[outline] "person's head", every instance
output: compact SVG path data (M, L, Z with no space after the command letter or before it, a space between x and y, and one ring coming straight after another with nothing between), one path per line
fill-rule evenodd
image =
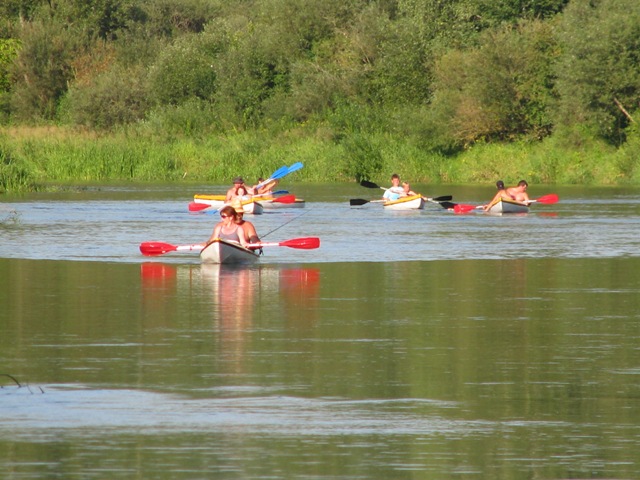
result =
M398 185L400 184L400 178L398 174L394 173L393 175L392 173L391 180L392 184L397 186Z
M220 216L223 221L230 219L231 222L235 222L237 219L237 215L236 211L232 206L228 205L225 205L220 211Z
M236 215L235 221L241 221L243 217L244 211L243 207L242 202L239 198L235 198L231 203L230 207L233 208Z
M240 176L236 177L235 177L233 181L234 185L236 188L240 186L244 185L244 181L242 177Z
M518 182L518 187L520 187L523 191L527 189L528 187L528 183L524 180L522 180Z
M502 180L498 180L496 183L496 186L498 190L503 190L505 189L505 185L503 181Z
M404 191L407 192L411 191L410 190L410 185L409 183L405 181L406 182L402 182L402 186Z

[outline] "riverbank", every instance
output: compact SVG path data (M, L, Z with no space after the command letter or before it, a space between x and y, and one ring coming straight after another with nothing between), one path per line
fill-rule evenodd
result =
M594 141L560 141L552 137L541 142L475 145L463 153L450 156L427 151L415 142L387 134L357 134L341 138L319 128L309 131L302 127L284 132L252 131L200 138L164 138L128 132L106 135L54 127L30 128L0 128L0 192L42 190L44 184L71 182L130 181L194 181L227 183L238 173L251 180L266 176L283 165L301 162L306 166L295 175L298 182L347 182L364 178L376 181L386 181L391 172L397 172L413 183L448 184L489 184L500 178L511 184L525 177L531 184L584 185L640 185L639 141L630 141L619 149Z

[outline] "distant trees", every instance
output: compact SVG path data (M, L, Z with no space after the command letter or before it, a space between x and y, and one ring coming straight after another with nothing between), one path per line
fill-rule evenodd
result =
M331 126L336 141L346 132L384 131L407 132L422 138L421 145L438 150L461 149L476 142L510 141L519 138L538 139L579 126L619 146L640 105L640 3L636 0L592 0L588 2L561 0L321 0L94 0L4 0L0 12L0 122L59 122L105 130L152 120L159 129L169 125L188 134L312 122ZM350 145L365 145L362 137Z

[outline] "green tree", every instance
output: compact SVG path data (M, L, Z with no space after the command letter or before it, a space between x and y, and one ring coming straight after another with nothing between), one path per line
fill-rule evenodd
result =
M71 66L75 42L67 27L53 20L45 22L36 21L25 23L21 33L21 39L22 47L12 67L12 74L16 82L14 86L11 101L13 114L20 120L54 119L59 100L66 92L68 83L73 77L73 72Z
M496 31L488 31L482 36L481 45L477 48L465 50L451 50L437 62L433 108L434 122L442 136L449 136L448 142L464 145L480 140L506 140L526 134L539 138L547 135L552 127L549 114L550 104L553 98L553 77L551 68L557 49L548 24L539 21L525 22L516 28L506 27Z
M640 103L640 3L635 0L593 0L589 2L572 2L565 10L558 25L557 34L562 46L562 54L557 68L558 88L561 98L557 111L558 123L566 128L574 124L581 124L613 144L619 144L625 140L625 129L629 124Z

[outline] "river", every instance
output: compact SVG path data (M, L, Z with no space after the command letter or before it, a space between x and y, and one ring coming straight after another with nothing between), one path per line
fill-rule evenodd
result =
M527 216L456 215L431 203L421 212L385 212L378 203L349 207L349 198L375 199L381 193L354 185L285 185L308 202L304 209L284 209L249 218L268 242L318 235L322 243L317 251L268 246L257 266L233 268L201 264L196 254L174 253L144 258L137 248L143 240L187 244L206 241L218 217L186 210L192 194L223 190L202 185L105 185L64 192L3 198L0 204L0 460L4 479L198 478L243 479L639 478L640 470L640 190L620 188L530 187L532 198L553 192L561 196L557 205L535 205ZM428 196L453 195L456 202L471 203L492 197L491 188L415 185Z

